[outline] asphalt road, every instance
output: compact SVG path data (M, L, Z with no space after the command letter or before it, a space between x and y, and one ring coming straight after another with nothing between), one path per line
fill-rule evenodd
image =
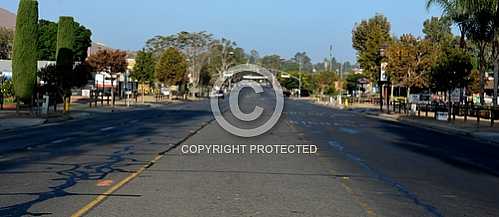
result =
M198 129L204 124L211 119L206 101L185 104L141 109L111 113L96 113L89 119L59 123L13 131L3 132L0 136L0 145L4 146L23 147L30 146L29 150L6 153L1 153L0 162L0 216L69 216L93 199L104 192L110 187L145 165L159 153L167 150ZM136 195L112 195L123 197L139 197Z
M464 138L370 118L354 112L335 110L303 101L287 100L282 120L268 133L254 138L243 138L231 135L214 122L205 123L212 119L206 102L175 108L158 108L113 114L82 122L72 122L0 137L0 142L37 142L32 151L13 154L0 160L0 216L69 216L141 168L145 168L135 177L94 206L87 206L87 216L416 216L497 216L499 212L499 147ZM317 153L237 153L185 153L183 148L196 147L200 145L252 145L296 147L300 145L315 145L320 148ZM268 110L274 106L268 95L257 95L249 93L243 96L241 110L248 113L257 104ZM232 123L248 128L257 125L239 121L229 114L225 117ZM172 149L173 145L189 135L188 139ZM266 112L263 119L269 116Z

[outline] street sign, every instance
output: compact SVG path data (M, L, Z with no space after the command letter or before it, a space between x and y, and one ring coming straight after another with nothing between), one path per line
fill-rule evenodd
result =
M448 112L437 112L437 114L436 119L440 121L447 121L448 119Z
M381 70L380 81L385 82L389 81L388 80L387 74L386 73L386 69L388 65L388 63L384 62L381 65Z

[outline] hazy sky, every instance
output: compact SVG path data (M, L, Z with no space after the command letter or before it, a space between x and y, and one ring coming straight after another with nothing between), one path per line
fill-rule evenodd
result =
M156 35L171 34L181 31L200 31L205 30L217 36L234 40L246 50L257 49L262 56L266 54L278 54L285 57L293 56L297 51L306 51L314 61L320 61L329 55L329 45L333 44L335 57L342 61L355 61L355 53L351 45L351 32L355 23L372 16L379 12L388 17L392 24L392 32L397 35L404 33L422 34L421 30L423 21L429 17L442 14L437 7L428 12L425 7L425 0L261 0L142 0L138 1L130 0L40 0L40 18L54 20L61 15L73 16L82 24L92 29L94 41L105 43L115 48L136 50L142 48L146 40ZM0 6L14 12L17 10L18 0L1 0Z

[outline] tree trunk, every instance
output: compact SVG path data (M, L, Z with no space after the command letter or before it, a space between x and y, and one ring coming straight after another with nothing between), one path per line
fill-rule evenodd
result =
M496 107L498 102L497 103L498 91L499 73L499 54L498 56L494 62L494 91L493 102L493 106Z
M449 123L452 119L450 118L452 118L451 113L452 115L452 105L451 94L453 90L449 89L448 94L448 119Z
M145 102L145 83L142 83L142 104L146 103Z
M411 88L409 87L407 87L407 92L406 103L409 103L409 99L411 92Z
M394 85L391 85L390 94L391 99L393 100L394 98Z
M480 61L479 65L480 83L480 104L483 106L485 103L485 95L484 91L485 87L485 72L484 53L484 46L482 45L480 45L480 54L479 61Z
M496 107L498 103L498 98L497 100L498 95L498 91L499 75L499 38L493 42L494 68L494 77L493 96L493 104L494 108Z

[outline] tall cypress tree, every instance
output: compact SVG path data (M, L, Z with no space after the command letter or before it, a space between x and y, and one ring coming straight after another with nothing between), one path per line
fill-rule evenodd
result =
M73 52L74 46L75 37L74 24L74 20L72 17L68 17L62 16L59 20L58 27L57 42L56 63L58 74L62 76L62 84L60 84L63 89L65 93L65 111L69 110L68 109L68 100L70 96L71 92L71 86L73 66L74 50Z
M31 104L33 94L36 83L38 48L38 2L35 0L20 0L16 20L16 28L13 53L13 77L15 94L18 101Z

